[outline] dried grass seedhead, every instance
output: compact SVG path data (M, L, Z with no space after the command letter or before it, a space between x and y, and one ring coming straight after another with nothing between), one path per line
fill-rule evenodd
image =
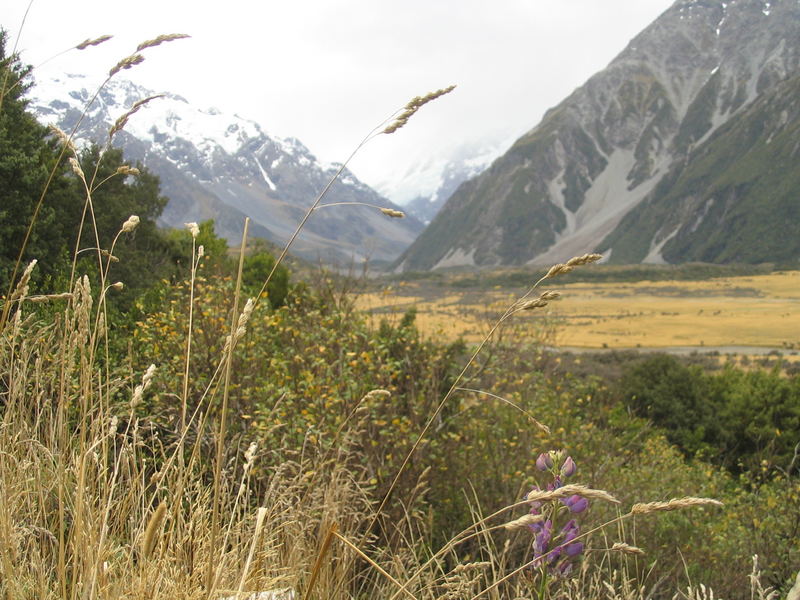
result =
M33 296L27 298L28 302L40 303L64 299L69 299L73 297L72 293L68 292L64 292L62 293Z
M109 72L109 78L114 76L120 71L129 69L136 65L141 64L144 60L144 56L140 54L134 54L124 58L117 63Z
M490 562L475 562L456 565L453 570L446 574L443 579L441 589L442 593L436 597L436 600L460 600L463 598L470 598L474 596L479 583L483 578L483 572L492 567Z
M144 373L141 384L136 386L131 401L131 407L137 406L141 401L146 390L150 387L156 368L154 364L151 364Z
M53 124L49 125L49 129L54 133L61 143L64 146L73 154L77 154L77 149L72 140L66 133L57 126Z
M363 397L361 401L362 403L374 400L384 400L390 398L392 393L387 390L383 389L375 389L370 391Z
M541 293L539 297L535 299L524 301L518 306L516 310L530 310L547 306L549 302L559 299L561 296L560 292L547 290Z
M548 271L544 278L546 279L571 272L575 267L593 263L602 259L602 255L598 254L585 254L581 256L571 258L565 263L560 263L552 266Z
M73 157L69 157L69 162L73 172L83 181L86 182L85 176L82 168L80 164L77 159Z
M150 557L158 539L158 533L160 532L161 524L167 511L167 505L163 501L156 509L149 519L145 532L142 548L142 554L145 559Z
M775 590L770 586L764 587L761 581L762 577L762 572L759 567L759 558L757 554L752 557L753 566L751 572L748 577L750 581L751 594L750 595L752 600L777 600L779 597L779 592ZM796 584L789 591L785 600L796 600L800 595L800 586L797 582L800 582L800 573L798 573L797 580Z
M575 495L579 495L588 499L598 499L619 505L620 501L606 491L589 488L585 486L577 484L568 484L551 491L534 491L527 494L526 502L542 502L559 499Z
M114 263L120 262L118 257L111 254L108 250L104 249L100 249L100 252L102 256L106 258L110 261Z
M246 334L246 326L251 316L255 306L255 302L253 298L249 298L242 312L238 317L236 329L233 336L233 346ZM230 335L226 337L224 349L224 353L231 349L231 337Z
M409 101L400 115L382 131L387 134L393 133L404 126L413 115L424 105L440 97L449 93L455 89L456 85L452 85L445 88L440 89L422 96L418 96Z
M93 39L87 39L74 47L78 50L83 50L89 47L99 45L109 40L114 36L111 35L103 35Z
M380 208L380 210L383 214L393 218L405 218L405 213L401 211L388 208Z
M124 233L128 233L133 231L137 227L140 222L140 218L136 215L132 215L123 223L121 231Z
M244 456L245 458L245 464L244 468L246 472L249 469L255 458L257 452L258 446L257 442L251 442Z
M191 234L193 239L196 239L200 232L198 224L195 222L190 222L184 224L186 228L190 231Z
M153 39L147 40L139 44L136 49L136 52L140 52L145 49L157 46L163 43L191 37L189 34L179 34L175 33L173 34L162 34Z
M628 544L623 542L615 542L609 551L619 552L623 554L636 555L643 555L646 553L641 548L634 546Z
M118 167L116 171L116 175L131 176L139 176L141 171L137 168L131 167L128 165L123 165Z
M698 506L723 506L723 503L715 499L692 497L678 498L663 502L639 503L633 505L631 509L631 514L646 514L654 512L679 510L680 509Z
M23 299L29 294L29 285L32 272L37 263L37 259L33 259L26 267L21 277L10 298L11 303L12 302L19 299Z
M137 112L143 107L153 100L161 98L165 96L165 94L156 94L137 101L131 106L131 108L118 118L110 129L108 134L109 140L117 133L124 128L131 116Z
M507 530L512 530L525 529L529 526L544 520L546 516L543 514L532 515L534 514L527 514L517 519L506 523L502 526Z
M573 267L580 266L593 263L598 261L602 259L602 255L593 253L591 254L585 254L578 257L574 257L567 261L567 266Z

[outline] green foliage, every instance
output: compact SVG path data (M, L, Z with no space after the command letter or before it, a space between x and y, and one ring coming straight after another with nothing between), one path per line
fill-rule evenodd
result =
M266 293L270 306L274 309L284 306L289 290L289 281L290 277L289 270L284 266L280 264L273 274L272 273L275 266L276 258L268 251L262 248L257 248L254 252L245 257L243 268L243 287L249 295L253 296L259 292L267 278L272 274L272 276L266 289Z
M360 466L370 473L376 497L387 490L391 479L452 377L463 349L460 345L442 346L421 339L410 318L396 327L387 324L378 335L372 335L346 295L340 293L332 279L325 278L315 286L317 291L288 295L284 306L272 311L257 310L248 324L248 334L237 344L230 391L230 408L238 418L231 421L235 434L257 436L262 447L302 447L305 443L332 452L346 435L359 450ZM134 361L141 369L152 362L159 364L158 377L163 389L180 389L183 378L188 317L188 284L161 285L157 310L138 323L133 334ZM234 282L228 277L201 275L196 282L193 336L193 355L190 365L188 412L203 406L204 391L216 368L229 328ZM435 440L424 446L413 467L403 476L396 494L406 499L423 468L429 464L440 465L444 461L443 446ZM177 421L182 403L156 400L142 410ZM386 390L390 395L366 395L374 389ZM208 413L213 418L216 409L213 404Z
M103 151L98 146L91 146L81 153L80 162L87 179L102 183L94 187L91 194L93 210L87 214L80 241L81 270L91 274L97 271L98 261L96 247L109 251L116 238L113 255L119 260L112 262L108 278L112 281L122 281L126 288L122 293L113 295L115 305L122 310L129 310L135 298L153 285L162 277L174 270L173 252L168 241L157 228L156 222L167 202L167 198L160 195L158 178L141 165L135 165L141 173L137 176L125 176L117 174L119 168L126 164L121 150L113 148ZM132 214L140 218L139 224L132 232L120 234L122 225ZM78 230L78 223L74 223L74 229Z
M42 206L22 260L23 266L33 258L40 260L34 277L51 281L64 271L74 246L74 226L80 216L81 203L74 184L67 177L67 165L58 162L59 150L48 134L47 129L39 124L26 110L25 94L30 87L25 80L31 68L23 66L17 56L5 56L6 32L0 29L0 295L5 294L27 231L51 173L53 177L47 195L47 200Z
M663 429L668 439L689 456L699 455L734 472L757 469L763 463L787 469L792 461L795 445L800 438L800 381L797 377L785 378L777 371L743 371L727 367L721 374L707 374L698 367L687 367L673 356L661 355L646 360L628 370L620 382L619 393L624 402L636 414L652 420L654 424Z
M135 298L161 278L174 272L174 263L170 244L157 229L156 222L168 200L159 194L159 179L138 164L139 176L127 176L117 171L125 164L121 151L93 146L82 152L79 159L85 182L70 169L61 147L28 111L24 96L29 87L24 81L30 69L21 65L16 56L5 57L5 33L0 29L0 80L5 82L0 109L0 291L5 292L27 232L32 222L31 235L22 258L23 265L35 257L39 261L33 277L50 291L59 289L68 281L74 253L78 250L78 273L86 272L95 277L101 264L104 268L109 259L98 257L98 248L108 253L116 238L109 276L111 281L123 281L125 290L108 297L115 310L129 311ZM131 232L119 236L121 225L132 215L139 216L140 224ZM34 211L43 197L38 214ZM91 206L87 201L87 195L91 195Z

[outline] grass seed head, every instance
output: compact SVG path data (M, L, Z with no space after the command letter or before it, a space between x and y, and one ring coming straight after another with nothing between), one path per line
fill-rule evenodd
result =
M124 128L131 116L137 112L143 107L153 100L161 98L165 96L164 94L157 94L142 99L135 102L128 111L127 111L118 118L110 129L108 136L110 140L114 135Z
M547 306L549 302L560 298L562 293L555 291L545 291L537 298L523 302L516 310L530 310Z
M37 263L37 259L33 259L26 267L15 289L10 298L10 302L27 296L29 292L29 283L32 272Z
M83 50L89 47L99 45L106 41L110 40L114 36L110 35L103 35L93 39L87 39L74 47L78 50Z
M386 215L393 218L405 218L405 213L401 211L388 208L380 208L381 212Z
M139 44L136 49L136 52L140 52L145 49L157 46L163 43L191 37L189 34L162 34L153 39L147 40Z
M641 548L634 546L628 544L623 542L617 542L609 549L615 552L619 552L623 554L636 555L643 555L646 553Z
M66 146L69 151L74 154L77 154L77 149L70 137L62 130L57 126L52 124L48 127L58 138L62 145Z
M424 105L440 97L449 93L455 89L456 85L452 85L445 88L440 89L422 96L418 96L409 101L404 108L403 112L390 124L382 132L388 134L393 133L404 126L413 115Z
M558 275L568 273L572 271L574 267L562 263L558 263L560 264L553 265L548 271L544 278L545 279L554 277Z
M141 171L137 168L127 165L123 165L118 167L115 174L127 176L129 175L134 176L139 176Z
M512 531L520 529L524 529L533 524L543 521L545 518L544 514L527 514L517 519L503 524L504 529Z
M598 260L602 259L602 255L593 253L591 254L585 254L581 256L571 258L566 264L571 267L580 266L593 263L598 261Z
M78 160L73 157L69 157L69 162L73 172L82 180L85 182L85 176L82 168Z
M132 68L132 67L141 63L144 61L144 57L140 54L134 54L120 60L109 72L109 78L112 77L122 70L126 70Z
M715 506L723 506L723 503L715 499L692 497L684 497L682 498L675 498L665 502L638 503L633 505L631 509L631 514L646 514L654 512L666 511L670 511L697 506L704 506L708 505Z
M166 513L167 507L166 502L161 502L149 519L145 532L142 548L142 554L145 559L149 558L156 544L160 530L161 524Z
M139 216L132 215L123 223L121 232L128 233L132 231L137 227L140 222Z

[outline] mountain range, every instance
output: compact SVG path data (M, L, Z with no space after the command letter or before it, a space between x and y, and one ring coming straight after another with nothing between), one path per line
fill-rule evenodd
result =
M122 148L128 162L140 161L161 179L161 192L170 199L161 217L161 225L181 228L185 222L214 219L217 232L235 245L240 243L245 214L252 219L250 234L283 246L313 201L341 165L321 163L299 140L268 135L258 123L213 109L200 109L178 95L164 94L143 106L114 138L114 145ZM366 260L384 262L396 258L420 232L424 225L412 216L396 220L365 204L399 210L397 206L371 189L346 168L325 196L323 204L345 204L315 212L292 247L294 253L307 259L347 264ZM85 76L66 75L38 82L32 91L31 107L41 121L59 126L63 131L72 131L94 91ZM155 94L125 79L112 79L100 92L81 121L75 136L79 142L106 143L110 126L136 102Z
M797 261L800 251L800 0L678 0L640 34L606 67L546 114L540 123L520 138L481 174L461 184L424 231L393 266L399 271L502 265L549 264L591 251L601 251L610 262L636 263Z

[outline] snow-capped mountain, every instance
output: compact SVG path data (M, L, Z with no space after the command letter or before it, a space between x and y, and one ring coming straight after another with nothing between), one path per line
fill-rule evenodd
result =
M417 163L408 170L401 179L407 187L418 190L418 195L403 203L405 210L427 224L433 219L447 200L462 183L480 174L510 146L510 142L504 145L499 144L464 148L447 156L423 163Z
M178 95L166 94L149 102L129 118L123 130L114 136L113 145L122 147L128 161L140 161L161 178L162 193L170 199L162 217L163 225L182 228L184 222L215 219L217 231L235 244L239 244L245 215L252 219L251 234L283 245L310 206L340 165L320 163L299 140L268 135L258 123L214 109L200 110ZM326 261L392 260L409 245L424 226L414 218L393 219L372 208L349 203L362 203L394 209L398 208L345 170L322 202L349 204L315 211L292 249L297 255ZM68 132L74 127L94 91L86 78L75 74L38 82L32 93L32 108L43 122L55 124ZM114 79L102 89L78 128L77 140L106 143L111 125L138 101L155 94L124 79Z
M796 137L800 127L800 2L796 0L679 0L631 41L612 62L545 115L541 123L520 138L482 174L462 184L432 222L395 265L398 270L521 264L550 264L593 250L603 251L614 262L679 262L688 260L749 262L795 260L800 256L797 184L800 180L800 152Z

